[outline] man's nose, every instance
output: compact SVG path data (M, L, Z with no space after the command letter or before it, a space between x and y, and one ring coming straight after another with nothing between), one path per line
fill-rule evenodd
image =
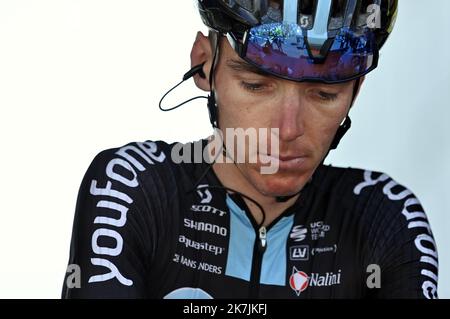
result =
M305 127L304 128L305 114L305 108L302 101L303 101L300 90L296 87L292 87L284 93L279 106L277 119L278 121L277 126L279 129L280 139L284 141L292 141L303 135Z

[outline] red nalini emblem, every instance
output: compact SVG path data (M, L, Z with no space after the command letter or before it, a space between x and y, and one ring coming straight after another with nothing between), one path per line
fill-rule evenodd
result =
M308 285L308 281L309 277L306 273L302 271L298 271L295 267L293 267L292 274L290 277L289 282L291 288L296 292L297 296L299 296L303 291L307 289Z

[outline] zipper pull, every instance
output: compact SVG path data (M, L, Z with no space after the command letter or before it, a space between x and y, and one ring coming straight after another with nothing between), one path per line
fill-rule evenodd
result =
M265 227L263 225L259 230L259 249L260 253L264 253L267 247L267 231Z

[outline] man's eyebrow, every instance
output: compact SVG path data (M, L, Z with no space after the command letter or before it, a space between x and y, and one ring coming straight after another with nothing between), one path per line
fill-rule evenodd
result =
M233 70L237 72L245 72L254 73L263 76L269 76L270 74L244 61L237 60L233 59L228 59L226 63L227 66Z

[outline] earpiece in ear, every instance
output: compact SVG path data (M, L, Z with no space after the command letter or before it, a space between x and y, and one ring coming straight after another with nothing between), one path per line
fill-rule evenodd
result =
M207 99L208 97L204 96L200 96L194 97L183 102L173 107L169 108L164 108L162 105L163 100L174 90L178 87L184 82L197 74L202 78L206 78L205 74L203 70L204 63L201 64L194 67L185 74L184 75L182 81L181 81L164 94L159 103L159 109L166 112L174 110L194 100L198 99L203 98Z
M205 62L201 64L196 66L195 66L190 70L183 76L183 81L185 81L194 76L197 74L202 78L205 79L206 77L206 76L203 70L203 65L204 67Z
M202 66L202 67L199 71L199 73L198 73L201 78L206 79L206 76L203 70L204 63L205 64L204 62L201 66Z

